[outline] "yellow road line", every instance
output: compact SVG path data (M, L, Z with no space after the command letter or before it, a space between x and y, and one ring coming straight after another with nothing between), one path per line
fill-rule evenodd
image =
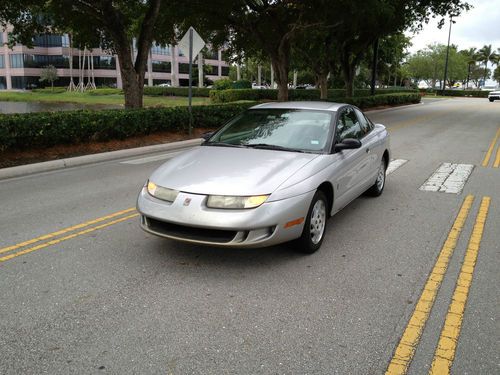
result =
M433 269L428 278L412 315L389 364L386 374L406 374L407 370L412 359L431 310L438 291L447 269L450 259L457 244L459 236L463 228L475 197L469 194L465 199L438 257Z
M483 197L464 259L454 292L440 337L429 374L449 374L452 366L459 337L466 303L471 284L486 220L491 199L490 197Z
M57 231L28 240L8 247L0 248L0 254L2 254L41 241L61 235L74 230L79 229L113 218L130 212L135 210L135 208L129 208L124 210L116 212L115 213L98 218Z
M496 133L493 139L485 156L483 160L482 165L483 167L487 167L491 156L498 138L499 138L500 134L500 128L499 128Z
M0 262L4 262L13 258L42 249L47 247L82 235L116 224L135 217L139 216L138 212L124 217L109 222L74 233L67 236L58 238L35 246L30 248L13 253L2 257L0 257Z
M498 168L500 165L500 145L499 145L496 156L493 166L494 168Z

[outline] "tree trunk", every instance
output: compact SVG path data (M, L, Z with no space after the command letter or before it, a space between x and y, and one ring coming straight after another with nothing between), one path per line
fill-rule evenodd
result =
M327 76L328 78L328 73L320 73L322 74L317 74L317 83L320 90L320 99L325 100L327 99L328 95L328 89L327 84L328 86L328 81Z
M278 101L288 101L288 79L289 65L287 60L277 59L279 58L273 58L272 61L273 69L275 74L275 78L278 88L278 98L277 96Z
M145 69L142 69L142 72L136 72L132 60L131 47L125 46L117 50L118 57L123 86L123 90L125 99L125 108L141 108L143 105L143 90Z

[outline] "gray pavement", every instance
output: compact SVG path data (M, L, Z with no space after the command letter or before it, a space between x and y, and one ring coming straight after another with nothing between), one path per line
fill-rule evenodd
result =
M424 100L424 104L371 113L369 117L390 127L393 158L409 160L388 177L385 193L379 198L360 197L331 219L322 249L311 257L295 253L288 244L265 249L234 250L187 245L151 236L139 229L137 216L0 262L0 354L0 374L61 374L74 373L149 374L381 374L386 370L465 196L472 193L474 203L409 369L410 374L428 373L482 196L492 199L452 369L456 374L491 374L500 372L499 286L500 252L500 168L492 168L496 147L488 167L480 166L500 123L500 103L479 99ZM29 249L45 240L1 253L2 248L133 207L136 195L151 171L162 163L150 154L122 160L115 160L0 181L0 257ZM444 161L476 165L461 195L419 191L420 187ZM134 213L130 212L94 224L90 228ZM86 227L53 236L59 238L82 230Z

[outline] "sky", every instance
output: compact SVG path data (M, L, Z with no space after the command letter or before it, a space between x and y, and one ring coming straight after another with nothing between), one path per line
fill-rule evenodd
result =
M455 23L452 24L450 44L458 45L459 50L466 49L474 47L479 49L485 45L491 44L494 51L500 48L500 0L465 0L474 7L467 12L463 12L460 16L454 19ZM412 39L412 46L408 49L410 53L414 53L419 50L423 49L430 44L437 43L446 45L448 40L449 24L448 20L440 30L437 26L440 18L436 18L431 20L428 24L424 25L422 31L416 34L407 33ZM485 85L495 85L494 80L488 79ZM487 67L492 68L491 63Z

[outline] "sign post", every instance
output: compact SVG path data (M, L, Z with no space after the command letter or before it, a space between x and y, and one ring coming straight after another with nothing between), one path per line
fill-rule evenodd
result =
M189 29L178 44L178 45L184 51L188 50L189 66L189 80L188 99L189 121L189 135L193 134L192 133L192 72L193 56L198 55L202 48L204 47L205 43L192 26Z

